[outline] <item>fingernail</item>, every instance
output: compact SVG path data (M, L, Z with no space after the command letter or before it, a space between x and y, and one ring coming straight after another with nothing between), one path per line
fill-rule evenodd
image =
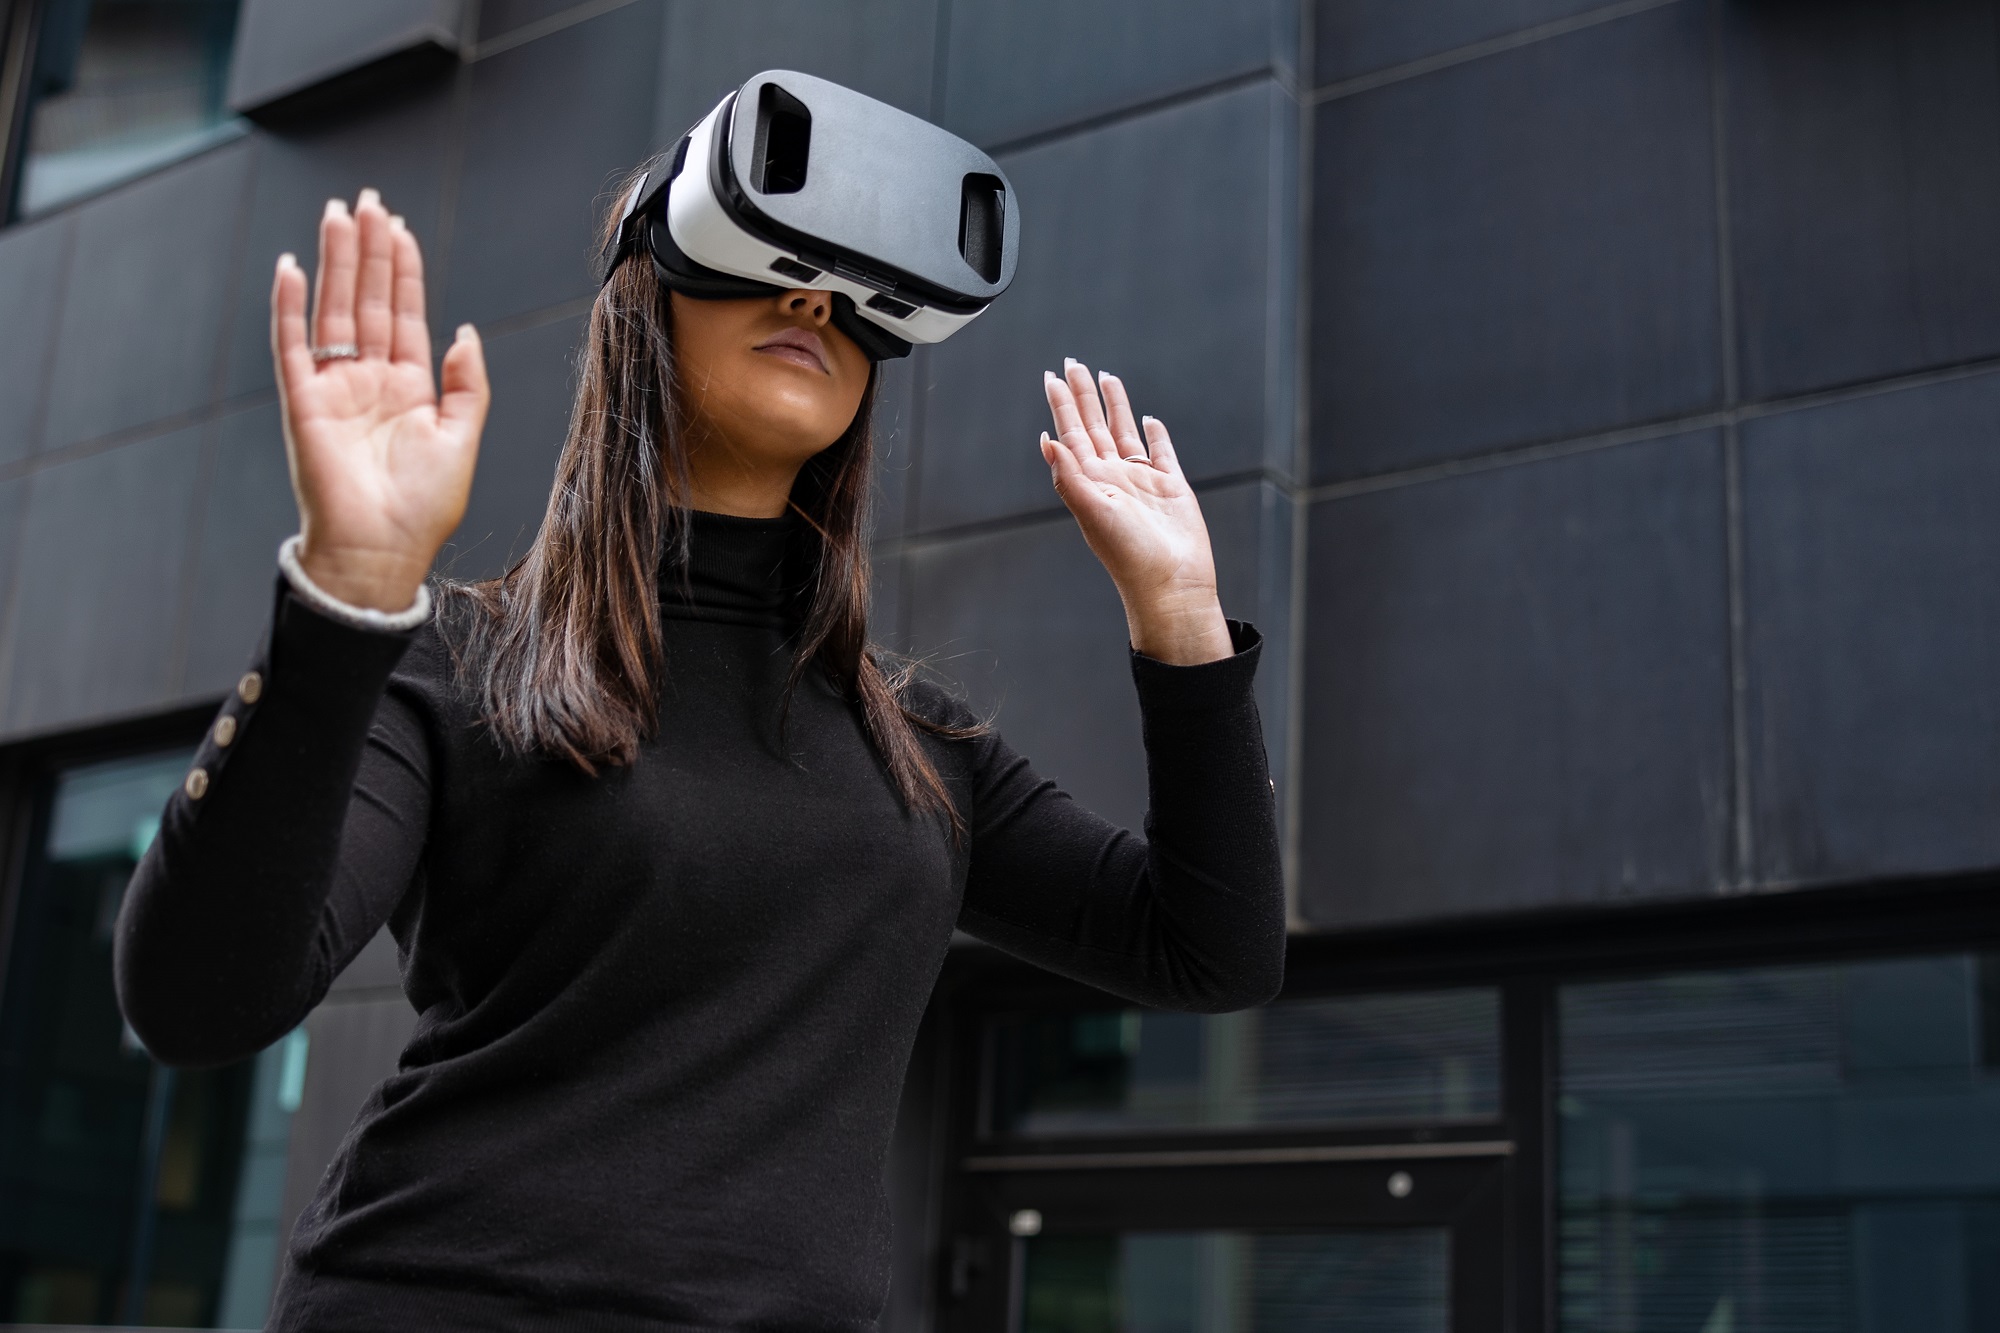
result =
M1141 419L1142 426L1152 424L1157 420L1149 415L1143 415Z
M345 202L338 198L330 198L327 202L324 215L329 218L335 218L345 215L347 210Z
M473 326L468 322L458 326L455 336L461 340L469 339L476 336L476 332Z
M1065 357L1064 366L1066 371L1071 368L1082 364L1072 357Z
M1045 370L1044 374L1045 382L1055 381L1059 378L1054 372Z
M279 257L278 262L279 268L293 268L297 267L297 263L296 256L291 252L284 252Z
M393 230L400 232L406 230L407 226L405 218L401 215L392 215L390 219L390 224Z
M360 192L357 202L357 206L380 205L381 197L378 191L373 188L365 188Z

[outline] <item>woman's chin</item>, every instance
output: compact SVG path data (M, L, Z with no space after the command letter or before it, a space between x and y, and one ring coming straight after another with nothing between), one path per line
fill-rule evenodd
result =
M785 463L795 466L816 455L836 441L846 429L846 419L834 420L839 414L805 409L787 411L784 404L767 401L738 416L729 432L738 448L757 456L759 463Z
M742 427L736 432L740 438L755 438L767 441L776 451L801 459L818 453L838 439L853 418L853 409L830 390L820 394L802 393L798 384L770 383L764 392L753 394L738 417Z

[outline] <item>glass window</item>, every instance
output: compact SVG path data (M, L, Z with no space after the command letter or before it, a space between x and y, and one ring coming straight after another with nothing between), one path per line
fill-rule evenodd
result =
M1050 1136L1181 1129L1308 1125L1418 1119L1429 1121L1484 1120L1498 1115L1500 1098L1499 999L1492 989L1286 1000L1255 1011L1223 1015L1193 1015L1126 1009L1003 1015L988 1028L993 1082L988 1121L994 1134Z
M16 211L28 217L196 151L237 131L225 107L225 88L239 0L45 0L32 71L31 99Z
M55 784L44 841L22 877L0 1015L0 1322L261 1326L271 1291L293 1091L286 1106L288 1068L304 1057L297 1041L282 1042L257 1059L217 1070L171 1071L151 1061L121 1020L110 975L113 927L132 869L156 832L166 798L185 776L191 753L175 752L69 770Z
M1560 996L1561 1308L1566 1331L1686 1330L1713 1333L1832 1329L1963 1333L2000 1327L2000 1049L1996 1049L1996 959L1957 956L1716 972L1566 987Z
M1259 1232L1229 1231L1036 1236L1025 1243L1020 1333L1310 1333L1445 1333L1449 1326L1450 1236L1442 1227L1317 1232Z

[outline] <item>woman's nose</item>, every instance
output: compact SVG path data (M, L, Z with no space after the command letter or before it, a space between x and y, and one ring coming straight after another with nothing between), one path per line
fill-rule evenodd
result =
M817 325L823 326L829 321L832 310L832 293L823 290L791 289L781 299L781 307L787 314L807 316Z

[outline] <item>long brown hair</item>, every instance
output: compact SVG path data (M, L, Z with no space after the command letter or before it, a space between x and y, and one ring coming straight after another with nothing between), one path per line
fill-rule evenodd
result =
M664 660L658 580L665 557L677 553L684 567L690 539L686 408L676 388L671 304L644 248L618 263L593 304L579 364L579 385L546 516L526 556L496 580L445 584L449 602L468 605L471 614L450 617L459 669L492 732L509 750L564 758L586 773L636 761L642 742L657 732ZM870 567L864 533L871 472L876 376L872 373L860 407L845 434L804 466L790 496L810 559L784 706L815 664L838 691L859 707L867 733L908 810L943 816L957 835L961 820L917 733L969 734L912 711L902 702L912 674L906 666L888 669L866 639ZM607 249L614 244L618 220L614 209L600 238ZM636 171L613 197L621 201L637 177Z

